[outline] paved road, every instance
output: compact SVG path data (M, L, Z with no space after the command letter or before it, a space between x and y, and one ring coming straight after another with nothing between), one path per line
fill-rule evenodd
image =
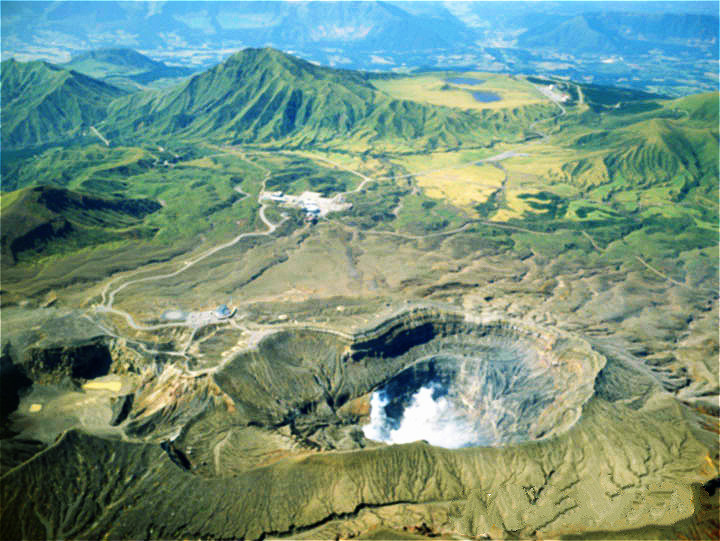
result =
M259 217L268 230L261 232L242 233L226 243L216 246L191 260L185 262L181 268L172 272L129 280L111 290L111 286L115 280L108 283L102 292L102 304L95 309L102 312L109 312L123 317L133 329L146 331L180 326L195 327L190 323L182 322L152 325L142 325L137 323L132 316L127 312L113 307L115 298L118 293L129 286L140 283L162 280L177 276L193 266L218 252L234 245L245 238L271 235L288 217L284 215L280 222L272 223L265 215L266 204L258 200L260 206ZM263 188L260 193L264 191L266 182L270 175L270 171L252 162L248 162L265 171L265 177L263 181ZM236 185L236 191L248 196Z

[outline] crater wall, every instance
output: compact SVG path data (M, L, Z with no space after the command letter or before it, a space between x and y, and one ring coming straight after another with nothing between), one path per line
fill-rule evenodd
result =
M465 419L484 414L486 425L504 423L507 437L497 435L477 440L475 444L492 444L551 436L570 427L580 416L583 404L592 396L595 377L605 364L605 359L583 340L554 331L495 317L479 318L460 313L429 309L413 309L398 314L375 327L348 338L328 332L305 330L286 330L266 337L255 350L239 355L214 377L218 386L232 398L242 419L249 425L271 427L288 425L299 434L307 435L330 425L358 423L361 416L344 406L384 388L394 389L396 409L410 400L408 393L435 382L443 388L439 393L450 394L457 405L463 404Z

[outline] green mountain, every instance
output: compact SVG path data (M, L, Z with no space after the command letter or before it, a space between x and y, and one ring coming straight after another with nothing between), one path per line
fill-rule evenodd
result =
M718 126L719 120L719 106L720 98L716 92L689 96L683 98L677 99L673 102L676 109L686 113L691 120L707 123L710 126Z
M539 105L507 111L486 112L463 110L394 99L373 87L370 76L362 73L321 67L271 49L245 49L219 65L168 91L143 93L115 101L109 109L110 122L118 131L110 137L125 136L135 138L140 134L151 136L179 136L208 137L225 142L281 143L294 146L326 145L331 146L380 144L386 148L439 148L487 142L501 132L506 139L520 139L531 122L551 114L551 106Z
M543 29L536 29L532 32L527 32L520 37L520 41L524 47L546 47L550 44L556 44L561 43L575 51L589 51L598 50L615 52L622 50L630 44L628 40L618 35L608 33L597 27L589 16L582 15L562 21L557 24L546 25Z
M641 122L626 129L624 134L630 144L612 158L616 161L612 165L616 174L633 182L650 184L654 181L667 181L673 179L681 179L683 183L698 184L704 181L716 181L718 176L717 151L717 131L713 134L709 128L699 129L673 121L664 119ZM638 133L645 134L638 137Z
M101 72L104 66L108 66L110 70L115 69L122 70L127 73L139 71L146 71L166 67L162 62L157 62L142 54L132 49L124 48L116 49L104 49L89 51L79 55L75 56L64 66L84 73L83 68L88 68L93 67L96 71L96 73Z
M1 244L4 266L15 263L27 253L32 255L65 252L87 246L124 238L139 237L144 234L138 227L145 216L161 208L160 203L147 199L131 199L102 197L50 186L40 186L20 190L3 195L0 222L2 231Z
M618 112L615 118L605 120L608 129L587 134L577 138L573 146L579 154L588 153L588 156L568 163L564 169L577 183L585 185L612 182L615 188L622 186L632 186L646 188L664 185L668 187L667 196L676 201L684 195L690 188L697 187L709 192L715 190L718 176L717 94L705 94L666 102L664 108L647 107L648 111L637 114Z
M619 54L626 56L647 54L654 49L670 54L692 55L691 47L704 43L713 43L717 38L717 16L697 14L670 14L609 11L589 11L575 15L526 15L519 19L526 29L518 38L517 43L521 47L531 49L539 48L560 50L571 55Z
M123 90L73 71L66 70L43 61L23 63L11 59L3 62L1 67L2 95L2 138L4 150L45 144L51 142L65 142L76 137L93 124L103 119L107 105L111 100L124 94Z
M132 49L123 48L105 49L90 51L77 56L62 66L64 67L124 88L136 90L143 85L149 85L165 79L173 80L191 75L195 71L189 68L170 66L150 58Z

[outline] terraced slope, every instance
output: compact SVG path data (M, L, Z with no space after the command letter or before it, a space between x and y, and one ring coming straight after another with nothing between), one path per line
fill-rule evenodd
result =
M55 142L66 142L74 138L104 117L106 107L111 100L125 94L123 90L73 71L66 70L43 61L23 63L11 59L2 63L2 131L3 149L26 147Z

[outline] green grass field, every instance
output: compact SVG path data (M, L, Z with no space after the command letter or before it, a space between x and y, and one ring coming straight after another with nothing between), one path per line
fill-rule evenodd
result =
M405 99L430 104L456 108L479 110L492 110L521 107L543 103L548 101L525 80L511 76L476 72L458 73L444 72L402 78L380 79L373 81L374 86L380 90L397 99ZM501 97L500 101L482 102L472 97L472 91L489 92ZM449 83L445 79L458 77L481 80L482 84L472 85Z

